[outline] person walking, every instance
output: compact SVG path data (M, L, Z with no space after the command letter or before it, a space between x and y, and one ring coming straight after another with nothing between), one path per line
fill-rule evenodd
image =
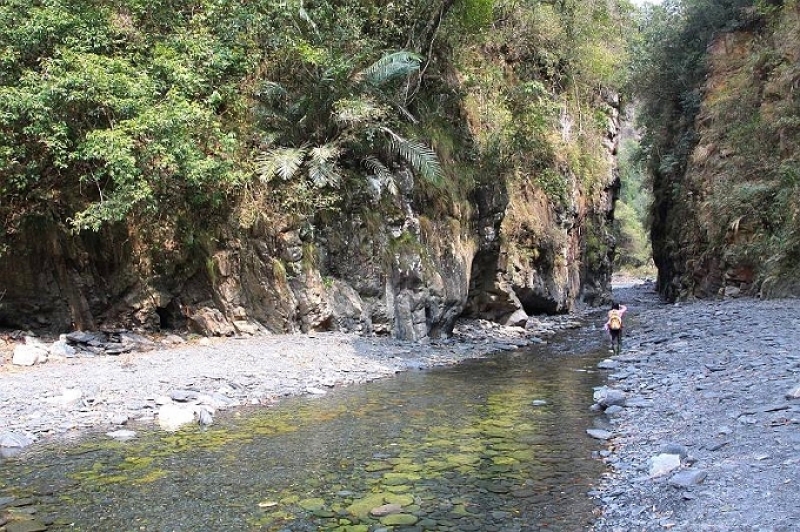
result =
M603 328L609 333L611 341L611 348L615 355L617 355L621 352L621 348L623 328L623 316L627 310L626 305L621 305L617 302L612 303L612 308L608 313L608 318Z

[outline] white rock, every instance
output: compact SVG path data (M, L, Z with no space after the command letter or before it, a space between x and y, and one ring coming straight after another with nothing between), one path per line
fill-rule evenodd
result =
M129 430L117 430L110 432L106 433L106 435L118 441L128 441L135 438L137 434L135 431Z
M213 424L213 410L206 406L201 406L196 409L198 420L200 425L208 426Z
M23 366L34 366L32 365L43 363L47 361L48 354L47 350L44 346L35 344L22 344L15 347L11 364Z
M159 408L158 415L158 421L159 425L163 430L172 431L178 430L181 426L195 422L195 414L193 406L173 404L165 404Z
M650 468L649 473L651 477L658 477L670 473L681 466L681 460L680 455L674 454L660 454L650 459Z
M110 418L111 424L116 425L126 425L129 420L128 414L113 414Z

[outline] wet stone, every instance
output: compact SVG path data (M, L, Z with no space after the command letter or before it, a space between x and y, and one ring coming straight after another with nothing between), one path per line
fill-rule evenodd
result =
M419 519L415 516L411 514L405 514L399 513L386 516L381 518L380 521L384 526L409 526L413 525L417 523Z
M41 521L37 519L33 519L31 520L12 520L5 525L6 532L44 532L47 530L47 526Z
M586 433L593 438L600 440L609 440L614 437L614 433L606 430L598 429L586 429Z

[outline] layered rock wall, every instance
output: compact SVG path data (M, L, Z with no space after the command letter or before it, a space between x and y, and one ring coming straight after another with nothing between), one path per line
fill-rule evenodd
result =
M449 335L458 316L466 315L520 325L532 314L568 312L581 302L596 303L608 301L613 246L610 225L618 182L614 168L618 112L614 98L603 103L610 118L606 140L608 171L590 192L569 168L563 169L569 184L566 203L556 205L529 179L488 178L466 198L442 210L415 196L413 180L389 201L365 203L343 201L337 214L300 220L287 217L262 218L245 228L232 223L208 227L203 239L165 227L157 237L132 223L95 233L71 234L61 224L46 220L14 236L11 248L0 257L0 283L3 288L0 310L0 327L62 331L73 329L188 329L204 335L250 334L259 331L284 332L338 330L392 335L409 341Z

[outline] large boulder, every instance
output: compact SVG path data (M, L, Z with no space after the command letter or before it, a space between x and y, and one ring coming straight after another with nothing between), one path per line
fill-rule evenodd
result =
M27 343L25 344L17 345L14 350L12 361L12 364L23 366L31 366L47 362L48 358L48 350L46 346L36 343Z

